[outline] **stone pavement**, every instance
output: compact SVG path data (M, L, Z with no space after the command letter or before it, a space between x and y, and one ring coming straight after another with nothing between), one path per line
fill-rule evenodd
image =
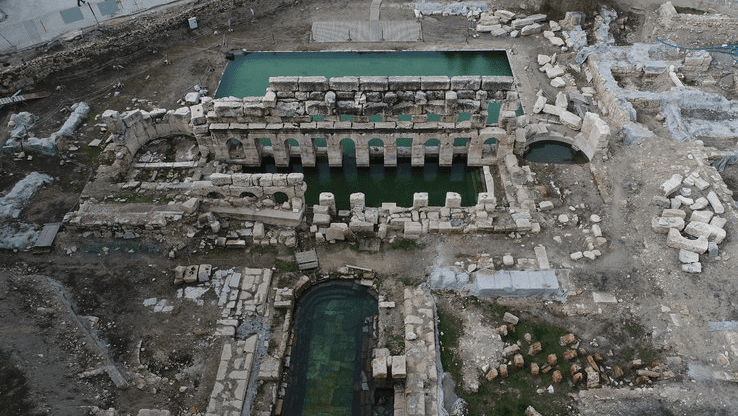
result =
M28 0L24 1L4 2L0 5L0 16L8 15L6 19L0 22L0 53L7 53L32 47L52 40L58 37L93 26L112 19L141 12L151 8L179 1L183 3L191 0L119 0L89 1L85 3L79 3L75 0Z

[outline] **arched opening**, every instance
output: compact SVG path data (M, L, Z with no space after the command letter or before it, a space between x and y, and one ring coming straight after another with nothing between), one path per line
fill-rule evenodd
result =
M206 196L206 198L213 199L225 199L225 196L222 194L218 192L216 192L212 191L214 192L209 192Z
M317 158L323 158L327 157L328 152L327 151L327 139L323 137L312 138L315 154Z
M241 198L246 199L250 201L258 199L258 198L254 193L250 192L243 192L238 196Z
M561 141L544 139L536 141L528 145L523 157L530 162L561 164L581 164L589 162L588 158L580 151L569 144Z
M396 137L397 154L397 158L410 158L412 155L412 145L413 139L405 137Z
M429 139L424 143L425 157L427 159L437 159L439 155L440 149L440 141L437 139Z
M231 159L241 159L245 157L244 146L241 141L234 138L229 138L226 143L230 160Z
M384 154L384 143L382 139L376 138L372 138L368 143L370 159L379 159L383 158Z
M497 138L489 138L483 142L482 149L482 157L484 158L494 156L496 155L497 142Z
M344 138L339 143L345 164L346 159L355 159L356 155L356 149L355 144L353 140L349 138Z
M291 163L293 158L298 159L294 162L300 163L300 147L299 142L295 139L286 139L284 142L285 151Z
M273 195L274 200L277 205L282 204L288 201L289 201L289 199L287 195L283 192L275 192Z

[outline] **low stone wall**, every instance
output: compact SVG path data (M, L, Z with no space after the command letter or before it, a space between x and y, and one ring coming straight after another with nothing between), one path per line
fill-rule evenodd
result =
M657 13L657 24L653 25L653 34L668 42L670 33L690 34L683 39L687 39L687 44L679 45L685 47L697 47L718 46L724 44L731 44L735 42L735 29L738 24L738 19L732 16L708 13L703 15L684 13L678 13L670 1L661 5Z

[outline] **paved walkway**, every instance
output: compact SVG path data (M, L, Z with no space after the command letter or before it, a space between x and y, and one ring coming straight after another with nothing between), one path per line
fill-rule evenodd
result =
M7 15L5 19L0 22L0 53L7 53L32 47L49 41L72 32L92 26L111 19L140 12L158 6L179 1L191 1L189 0L112 0L98 1L90 0L84 3L73 0L13 0L0 3L0 19Z
M403 42L414 42L422 39L422 27L420 23L412 20L402 21L379 21L381 0L372 0L370 7L370 13L369 20L347 21L314 21L312 27L312 41L317 42L382 42L386 41Z

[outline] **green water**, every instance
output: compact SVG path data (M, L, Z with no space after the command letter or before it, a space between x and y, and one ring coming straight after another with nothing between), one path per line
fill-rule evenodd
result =
M361 371L365 369L365 358L362 354L362 344L372 329L365 319L378 313L377 300L368 293L366 288L349 282L337 282L325 284L313 289L300 300L295 311L294 339L282 414L294 416L347 416L360 414L359 397L362 386ZM370 371L366 376L371 379Z
M443 206L445 202L446 192L458 192L462 197L462 206L472 206L476 204L477 194L481 191L479 169L466 166L465 160L454 161L451 167L439 167L437 162L426 161L423 167L412 167L409 160L399 160L396 168L385 167L379 160L368 167L357 168L354 158L344 157L343 168L330 168L326 159L318 159L315 168L305 168L296 160L289 169L276 167L273 163L267 163L257 171L273 173L299 172L303 173L308 187L305 195L306 203L309 207L318 203L320 192L333 192L338 209L350 209L349 198L351 193L364 192L367 207L380 207L383 202L394 202L401 207L413 207L413 192L428 192L430 206Z
M353 76L424 76L443 75L447 76L472 75L513 76L504 51L485 51L463 52L437 51L394 51L392 52L253 52L242 55L229 62L222 77L215 97L235 96L239 98L264 95L271 76L323 76L328 77Z
M563 143L552 141L541 141L535 143L530 146L524 155L524 159L532 162L562 164L581 164L590 162L581 151L576 151L570 146Z

